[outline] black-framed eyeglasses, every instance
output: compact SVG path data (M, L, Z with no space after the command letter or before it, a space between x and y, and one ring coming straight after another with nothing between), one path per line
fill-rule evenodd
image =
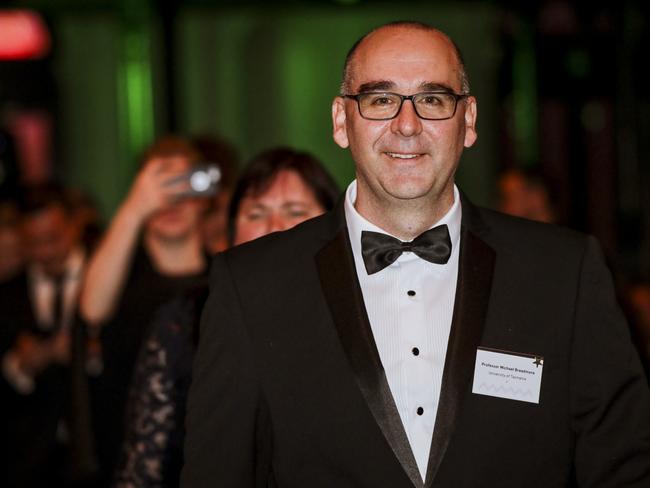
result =
M436 91L432 92L423 92L411 95L405 95L389 92L367 92L354 95L342 94L341 97L356 100L361 117L370 120L389 120L398 116L405 100L410 100L418 117L427 120L444 120L452 118L456 112L458 101L469 96L469 94L458 94L446 91Z

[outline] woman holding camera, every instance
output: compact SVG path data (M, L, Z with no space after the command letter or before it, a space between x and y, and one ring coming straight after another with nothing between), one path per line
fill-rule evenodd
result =
M200 155L188 141L179 137L170 136L159 139L147 149L142 159L142 165L126 198L120 206L89 264L80 298L80 315L90 337L97 337L96 350L86 351L91 364L102 366L90 383L92 417L101 478L109 480L121 446L128 389L137 355L155 311L163 304L191 289L205 285L207 278L208 258L203 248L200 226L205 199L191 196L186 176L201 160Z

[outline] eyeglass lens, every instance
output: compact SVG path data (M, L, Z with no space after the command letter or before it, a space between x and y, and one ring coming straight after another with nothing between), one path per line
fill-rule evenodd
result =
M358 101L362 117L373 119L389 119L395 117L398 113L402 104L402 96L392 93L366 93L360 95ZM413 96L412 101L417 114L421 117L427 119L444 119L452 117L455 111L456 103L456 99L453 94L445 93L421 93Z

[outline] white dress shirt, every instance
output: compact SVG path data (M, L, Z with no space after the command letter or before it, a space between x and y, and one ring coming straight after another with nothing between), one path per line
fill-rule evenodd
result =
M75 248L65 261L65 268L61 283L62 288L62 311L61 324L55 323L59 318L53 316L56 306L54 302L56 291L55 280L44 272L39 265L30 265L27 269L32 303L37 325L41 329L46 331L57 325L64 329L68 329L74 316L84 268L85 254L81 248Z
M357 190L355 180L347 188L344 208L357 274L374 338L390 389L417 463L422 479L426 479L426 472L440 393L444 366L454 307L458 271L461 217L461 207L458 189L454 186L454 203L445 216L432 227L444 224L448 225L452 246L449 262L443 265L430 263L409 252L405 252L391 265L372 275L367 274L361 253L361 232L366 231L388 233L365 219L354 207Z

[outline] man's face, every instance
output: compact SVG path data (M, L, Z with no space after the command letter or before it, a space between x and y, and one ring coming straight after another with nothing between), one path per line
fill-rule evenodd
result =
M21 233L25 252L27 260L42 267L43 271L52 276L60 275L65 270L65 263L70 253L78 241L78 233L72 218L68 215L62 207L57 205L48 207L36 213L25 217L21 226Z
M417 116L410 101L405 101L396 119L380 121L367 120L361 117L355 100L336 97L332 109L335 141L342 147L349 147L356 164L358 187L357 207L361 212L364 205L377 205L394 204L404 200L425 199L429 202L450 204L453 200L453 179L463 148L471 146L475 140L476 103L473 97L459 100L454 118L439 121L423 120ZM371 91L387 91L408 95L425 91L446 90L461 94L460 68L453 46L442 34L417 29L400 27L388 27L379 30L364 40L357 51L351 63L352 72L349 94Z
M515 172L509 172L502 176L498 182L499 198L499 202L498 209L507 214L547 223L553 223L554 219L553 211L547 191L541 186L537 185L533 185L526 181L525 177Z

